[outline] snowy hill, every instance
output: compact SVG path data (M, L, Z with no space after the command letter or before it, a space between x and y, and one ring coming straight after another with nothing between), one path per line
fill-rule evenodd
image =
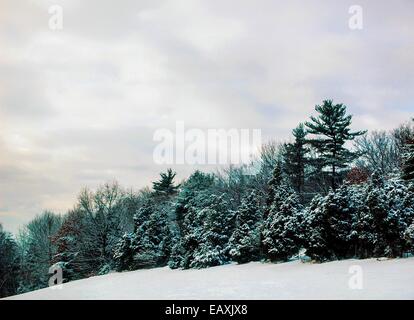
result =
M349 260L319 264L303 263L298 261L280 264L256 263L250 263L243 265L228 265L200 270L171 270L167 268L162 268L110 274L72 282L63 285L61 289L48 288L8 298L10 299L414 299L414 258L400 259L379 261L375 259L361 260ZM353 276L354 265L360 266L363 273L363 289L351 289L349 285L350 280Z

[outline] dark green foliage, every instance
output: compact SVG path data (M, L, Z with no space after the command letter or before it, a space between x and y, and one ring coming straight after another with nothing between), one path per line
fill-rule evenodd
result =
M118 271L129 270L134 270L134 257L136 245L136 238L134 233L125 233L121 239L116 246L114 254L115 266Z
M182 239L178 237L174 237L172 242L173 244L169 261L168 262L168 266L172 269L177 269L181 267L182 265L183 258L185 254L185 251L182 244L181 240Z
M265 257L272 261L285 261L298 252L300 247L300 243L299 232L300 228L299 217L302 207L297 196L291 188L284 184L283 184L275 190L274 200L270 207L269 214L264 222L262 243L264 248Z
M325 197L318 196L311 202L306 219L305 246L307 255L316 260L321 261L333 259L342 259L353 255L352 248L352 229L354 216L359 209L359 203L358 199L354 197L358 192L355 187L344 185L335 192L331 192Z
M168 169L166 173L161 173L160 175L161 177L159 181L153 182L153 188L156 194L158 195L165 196L169 196L174 195L177 191L179 187L179 185L175 185L174 183L174 179L176 175L177 174L171 170L173 169Z
M397 180L385 181L377 170L372 176L370 181L363 195L363 208L358 212L354 229L358 239L357 253L359 257L384 256L394 257L399 256L406 250L407 244L404 238L404 233L414 219L414 203L413 199L414 195L412 187L408 187L404 184Z
M168 212L168 208L164 203L158 204L155 198L150 198L137 212L134 217L135 225L133 233L129 233L124 235L117 245L114 254L115 264L118 270L133 270L141 268L146 268L166 265L171 254L173 234L171 230Z
M272 172L272 176L271 177L267 183L267 188L268 192L267 194L265 206L264 217L266 219L270 213L271 206L276 202L280 201L280 195L277 191L280 186L281 188L281 186L283 182L283 177L282 166L280 161L278 161L275 166Z
M195 249L191 257L191 260L187 262L190 268L202 268L220 265L228 262L229 258L225 251L234 226L234 214L228 210L229 204L225 199L224 195L212 195L206 200L204 208L196 212L195 225L194 231L185 237L186 241L194 242Z
M357 158L359 153L352 152L344 146L347 141L352 140L356 137L365 133L364 131L351 132L349 127L352 119L352 115L346 115L346 106L342 104L333 104L333 100L325 100L322 105L318 105L314 108L319 114L317 117L311 116L311 122L305 122L308 128L308 132L316 136L308 142L317 150L319 156L319 160L323 166L330 168L331 187L335 190L339 183L339 176L338 171L347 167L348 163Z
M175 202L175 215L178 227L178 231L180 239L179 246L175 248L173 260L171 264L177 267L189 268L190 264L193 260L195 251L200 244L200 233L202 229L203 221L200 221L198 214L200 210L207 206L211 195L215 180L214 175L203 173L199 171L195 171L183 184Z
M295 139L294 143L289 143L285 144L284 157L284 169L295 191L300 195L303 193L305 184L305 169L308 162L307 156L309 152L306 139L307 133L305 129L303 124L299 124L298 127L293 130L292 133Z
M209 192L209 189L213 186L215 179L214 175L208 174L203 173L197 170L184 182L178 195L175 204L175 214L177 223L181 234L185 234L187 231L187 227L191 227L191 221L187 221L187 224L184 223L190 208L199 204L202 204L203 200Z
M394 257L400 256L405 252L409 250L410 244L406 235L414 217L414 196L412 187L406 185L397 180L391 180L385 181L377 170L372 176L368 185L357 185L351 186L345 185L339 188L336 193L332 192L325 197L315 197L308 210L306 229L306 244L307 254L317 261L354 257L362 258L387 256Z
M258 201L257 195L253 190L243 201L236 213L236 219L235 228L229 242L229 253L232 259L233 260L239 263L245 263L250 261L254 261L260 258L260 226L262 222L262 215L260 205Z

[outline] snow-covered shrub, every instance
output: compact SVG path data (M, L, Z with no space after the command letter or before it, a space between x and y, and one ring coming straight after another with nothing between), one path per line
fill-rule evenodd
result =
M256 193L254 191L243 199L242 203L236 213L236 225L229 242L228 249L232 260L242 263L256 260L260 258L260 226L262 215Z

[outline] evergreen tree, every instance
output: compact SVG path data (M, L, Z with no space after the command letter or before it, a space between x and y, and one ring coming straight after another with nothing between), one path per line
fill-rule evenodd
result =
M236 213L236 226L230 239L229 244L229 253L232 259L239 263L243 263L256 260L260 257L260 224L261 220L260 205L259 205L256 193L254 191L245 198Z
M414 202L412 190L401 182L397 180L392 180L386 181L381 175L379 171L375 171L372 176L368 185L363 195L363 208L357 213L357 217L354 226L354 232L358 237L357 254L359 257L364 258L375 256L386 256L393 257L400 256L406 248L407 244L404 238L404 233L414 217Z
M336 192L330 192L326 197L317 196L313 199L308 210L306 222L306 240L305 242L306 254L318 261L323 261L333 259L341 259L349 257L355 253L352 251L353 235L352 230L355 214L359 211L360 201L354 196L358 193L356 187L344 185Z
M307 162L307 155L309 151L307 144L306 137L307 133L305 129L303 124L299 124L292 132L295 139L294 143L288 143L285 145L284 160L284 167L287 174L293 187L297 193L301 195L304 191L305 179L305 169Z
M280 197L280 193L278 193L278 189L282 186L284 180L282 170L282 166L280 161L277 161L272 172L272 175L267 184L267 188L268 192L265 205L264 218L266 219L268 216L270 212L271 207L274 203L275 201L277 202L281 200Z
M138 233L142 233L141 228L145 222L149 220L154 211L153 199L147 198L137 210L133 217L134 225L133 232L125 233L116 245L113 258L114 258L115 266L118 271L127 270L134 270L145 265L144 261L136 262L136 256L139 250L144 251L144 249L148 251L148 246L145 248L143 248L142 243L144 239L138 239ZM147 261L148 264L155 264L157 261ZM141 242L141 247L137 246L139 241Z
M386 222L389 210L384 186L385 182L380 173L377 171L372 174L371 180L366 193L363 212L365 212L370 222L371 234L371 238L367 243L367 248L369 252L369 256L375 255L376 256L381 256L385 252L386 246L386 242L384 238L385 233L388 227Z
M185 254L185 251L182 244L182 239L176 236L173 240L174 245L173 246L171 252L170 258L168 262L168 266L172 269L176 269L181 267L182 266L183 258Z
M192 205L201 205L207 197L209 190L214 184L215 179L214 175L206 174L196 170L182 185L174 206L175 214L175 218L177 222L179 228L180 234L184 235L188 231L186 227L190 227L194 221L188 221L184 222L186 219L189 209Z
M322 105L316 105L315 110L319 113L318 117L311 116L311 122L305 122L309 133L316 135L314 139L308 140L311 144L318 152L320 161L324 167L328 167L330 170L331 186L333 190L337 189L339 177L339 170L346 168L348 163L358 157L358 153L352 152L344 146L347 141L352 140L356 137L365 133L364 131L351 132L349 127L352 119L352 115L346 115L346 106L342 104L333 104L332 100L325 100Z
M282 185L275 191L275 200L271 206L269 214L265 222L263 232L263 241L262 239L266 257L272 261L286 261L292 256L298 252L300 247L299 230L300 232L299 219L300 211L303 210L295 193L287 185Z
M156 266L162 266L167 265L170 254L171 254L173 234L170 227L170 222L167 208L159 206L154 206L153 211L145 222L137 228L136 234L137 244L137 252L134 258L136 264L141 267Z
M134 232L125 234L117 244L114 254L115 263L118 270L129 270L166 265L171 254L173 234L170 227L170 223L168 211L169 209L165 202L157 203L157 198L149 198L137 212L134 217L135 226L134 227Z
M320 195L316 195L312 200L307 210L306 218L305 222L306 238L305 246L306 254L316 261L323 261L329 259L331 256L329 249L329 245L326 240L325 232L326 230L324 224L324 216L322 208L324 201L324 197Z
M129 270L134 270L135 265L134 260L135 251L137 247L136 242L136 238L134 233L125 233L122 237L117 244L114 252L114 256L115 266L118 271Z
M287 186L283 175L282 168L282 164L279 159L275 164L272 173L271 177L267 183L267 194L266 201L264 207L264 219L263 224L261 227L260 241L261 245L261 255L265 255L271 259L269 256L269 251L272 247L272 242L269 237L269 233L272 228L271 224L272 224L275 211L273 208L279 208L282 204L283 199L285 199L288 194ZM264 240L267 238L267 241Z
M175 217L178 227L179 239L180 237L179 246L175 246L174 255L170 264L177 267L188 268L193 260L195 251L202 241L201 236L204 222L198 218L198 212L209 205L213 186L215 181L214 175L203 173L199 171L195 171L183 184L175 202Z
M352 233L352 228L355 214L361 209L361 202L358 193L358 187L352 186L345 184L338 189L336 193L331 192L325 199L324 207L327 230L327 239L326 239L330 246L334 259L342 259L347 258L353 255L352 246L353 242Z
M157 195L166 196L170 196L176 194L178 190L179 186L174 184L174 179L176 175L176 173L172 171L173 170L169 168L166 173L160 173L161 177L159 181L153 182L153 188L155 192Z
M234 214L231 214L228 210L228 202L224 199L224 195L210 195L207 206L197 212L196 222L196 226L190 234L186 236L185 240L192 242L195 247L194 253L192 255L192 261L188 263L190 268L202 268L221 265L228 262L229 258L226 252L229 239L233 230L232 226L234 218Z
M218 245L215 246L211 241L205 241L207 242L202 242L197 250L194 254L194 258L190 265L191 268L196 268L198 269L221 265L225 263L226 259L224 253L223 248Z

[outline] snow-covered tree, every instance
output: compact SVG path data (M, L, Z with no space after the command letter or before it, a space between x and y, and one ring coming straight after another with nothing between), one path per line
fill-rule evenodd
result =
M137 212L134 217L135 226L133 233L126 233L117 244L114 254L115 263L118 270L122 270L126 269L131 270L142 268L160 266L166 265L169 259L172 247L172 240L173 234L170 227L169 208L165 203L157 203L157 198L150 198L145 203Z
M260 205L257 198L257 194L253 191L248 196L244 198L241 205L236 213L236 217L235 228L229 242L228 250L232 260L242 263L257 260L260 256L260 225L262 218Z
M200 171L196 170L182 185L179 193L175 202L175 217L181 234L184 235L192 225L194 221L192 221L194 217L187 217L191 208L203 204L208 196L209 190L213 185L215 179L214 175L210 174L203 173Z
M265 204L264 217L266 220L270 212L272 206L276 201L280 205L279 203L284 195L279 192L282 185L285 185L282 169L281 161L277 161L274 168L272 172L272 176L267 183L267 190L268 190Z
M385 234L390 227L387 222L389 210L387 195L385 189L385 182L380 173L377 171L372 174L370 185L369 183L365 198L363 213L365 213L365 219L368 219L369 223L369 227L371 232L370 237L366 243L366 248L368 249L369 255L382 256L387 248L387 243L385 238Z
M174 206L175 218L178 227L179 247L177 243L173 252L172 260L170 264L174 267L178 267L189 268L190 264L193 259L195 250L201 242L201 238L203 222L198 219L198 212L208 206L213 186L216 178L210 174L206 174L196 170L182 185Z
M171 251L173 234L170 227L168 208L158 206L154 206L153 211L146 221L138 227L136 232L137 246L137 252L134 258L135 262L138 266L162 266L167 264Z
M349 127L352 119L352 115L346 115L346 106L342 104L334 104L332 100L325 100L322 105L316 105L315 110L320 114L316 117L311 115L311 122L306 122L308 132L315 135L314 139L309 140L311 144L317 151L319 155L319 160L323 167L329 168L330 172L331 186L334 191L338 185L339 171L344 168L359 155L347 149L345 146L346 141L352 140L356 137L365 133L365 131L361 131L351 132Z
M271 207L270 212L265 222L263 233L263 243L265 250L265 254L267 258L273 261L285 261L298 252L300 248L300 244L299 233L301 229L298 218L302 209L302 207L297 196L293 191L284 190L280 190L284 195L280 202L274 202Z
M171 251L171 253L170 258L168 262L168 266L172 269L176 269L181 267L182 266L183 258L185 254L185 251L182 244L182 240L181 237L174 237L172 241L173 245Z
M278 162L274 169L272 177L268 183L269 192L265 208L264 224L262 228L262 249L266 257L271 260L286 260L299 250L300 242L298 235L300 229L298 218L302 209L300 204L299 199L293 190L286 182L283 176L280 162Z
M316 196L312 201L308 210L306 221L306 237L305 246L307 255L316 260L321 261L333 259L342 259L353 255L353 223L355 218L355 214L360 210L360 201L358 197L359 193L357 186L342 185L336 192L331 192L326 196Z
M134 261L134 257L137 246L136 243L136 238L134 233L125 233L119 241L116 246L114 253L115 266L118 271L129 270L134 270L135 266Z
M218 245L215 246L212 242L206 241L201 243L194 254L194 257L190 265L191 268L196 268L198 269L221 265L227 262L227 260L224 254L224 251L222 247Z
M357 255L362 258L374 256L388 256L393 257L401 255L406 248L406 243L403 235L413 219L413 200L412 190L399 180L392 180L387 181L382 177L379 171L374 172L366 189L363 193L363 207L357 214L354 224L354 232L357 236Z
M196 226L191 233L184 238L186 242L193 242L195 249L192 255L191 263L189 260L189 267L202 268L220 265L228 262L229 258L226 253L226 248L233 229L234 219L234 214L228 211L228 204L223 195L211 195L207 201L206 206L197 213L196 222Z

